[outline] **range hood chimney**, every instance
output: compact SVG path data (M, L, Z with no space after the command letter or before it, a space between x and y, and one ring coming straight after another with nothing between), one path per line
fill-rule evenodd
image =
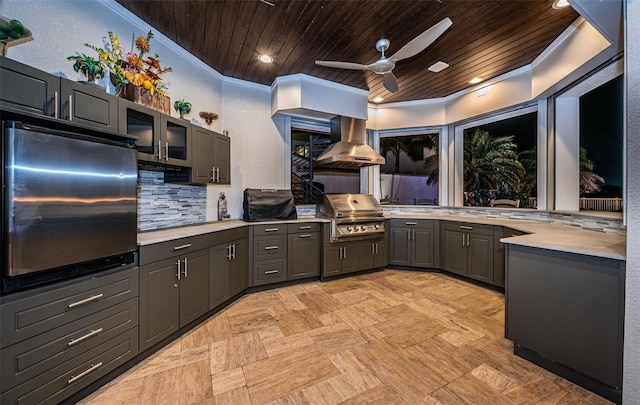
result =
M366 144L366 122L363 120L349 117L337 116L331 120L331 144L326 151L319 156L316 161L316 165L329 168L352 169L367 166L384 164L386 159Z

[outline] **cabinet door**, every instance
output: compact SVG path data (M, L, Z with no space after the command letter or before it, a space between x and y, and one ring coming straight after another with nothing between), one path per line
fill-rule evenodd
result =
M161 138L162 148L161 155L162 157L161 162L174 165L187 167L191 165L190 147L191 126L188 121L161 114Z
M467 275L467 248L465 242L465 234L461 232L447 230L445 233L445 263L446 261L445 270L465 276Z
M358 262L358 258L359 250L358 248L359 244L354 244L352 245L347 245L343 246L343 251L341 263L341 270L343 274L346 273L354 272L359 270Z
M203 128L192 126L192 182L205 184L207 183L211 183L213 178L213 143L214 133Z
M387 267L387 241L381 242L375 242L376 247L375 248L374 261L373 266L374 268Z
M287 280L302 278L319 276L320 272L320 232L310 232L308 233L297 233L288 235L288 253Z
M342 248L338 246L330 246L323 249L322 275L328 277L337 275L342 273L341 266Z
M366 270L374 268L375 242L365 242L358 244L358 270Z
M494 279L493 266L494 262L493 241L493 236L472 234L469 234L468 259L468 276L485 282L492 283Z
M62 78L60 90L61 97L60 104L60 117L71 122L78 123L101 129L117 131L118 125L118 114L117 97L109 94L102 90L80 83Z
M159 161L158 155L161 148L160 129L160 112L148 108L125 99L118 98L118 131L124 133L138 137L135 144L138 152L138 159L145 161L151 161L155 162Z
M433 252L434 244L434 237L433 229L421 229L413 229L412 257L411 262L412 266L428 268L434 267L434 256Z
M225 243L226 244L217 245L210 248L210 256L209 305L209 309L213 309L224 302L230 297L229 290L229 274L230 264L229 255L230 253L229 244Z
M182 274L180 281L180 327L183 327L209 311L209 281L210 261L208 248L188 254L181 258L182 262L181 269Z
M241 239L233 242L232 247L233 258L230 263L229 274L229 283L230 297L243 291L248 287L248 262L247 239Z
M411 258L412 246L410 238L411 233L411 229L400 227L391 227L389 236L390 238L390 252L389 263L397 265L410 266L411 264Z
M230 137L215 133L214 137L213 154L213 165L218 172L216 176L216 183L223 184L230 184Z
M11 59L0 57L0 100L4 103L16 108L32 113L58 117L55 110L56 105L59 105L60 97L59 91L60 83L60 77L44 72L30 66L24 65Z
M176 257L140 267L140 351L145 350L178 330L179 326L179 292L179 282L177 278L177 262L180 258Z

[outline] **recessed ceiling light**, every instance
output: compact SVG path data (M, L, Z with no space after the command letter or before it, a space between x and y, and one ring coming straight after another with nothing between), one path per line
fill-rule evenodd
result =
M450 66L446 63L441 61L438 61L429 67L428 70L433 72L437 73L449 67Z
M477 84L483 81L484 79L480 77L475 77L470 80L469 79L469 84Z
M383 101L384 99L385 98L379 96L375 98L372 101L376 103L379 103Z
M258 57L258 60L264 63L269 64L267 63L271 63L275 60L269 55L263 54Z
M559 9L564 8L570 6L569 0L555 0L552 6L555 9Z

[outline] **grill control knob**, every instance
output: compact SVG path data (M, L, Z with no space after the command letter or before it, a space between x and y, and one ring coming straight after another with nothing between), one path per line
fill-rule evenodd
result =
M380 226L379 224L375 224L374 227L375 230L377 230L381 227Z
M351 226L347 226L346 228L347 232L351 232L352 229Z
M358 226L354 226L354 232L358 232L359 229Z
M362 225L361 228L362 231L365 231L366 230L366 226Z

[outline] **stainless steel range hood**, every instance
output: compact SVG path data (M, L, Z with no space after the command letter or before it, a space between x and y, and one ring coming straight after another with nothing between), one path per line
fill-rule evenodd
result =
M365 166L385 164L385 159L368 145L366 143L366 122L363 120L347 117L338 116L331 120L331 139L332 143L327 150L318 157L316 161L316 165L326 168L356 168Z

